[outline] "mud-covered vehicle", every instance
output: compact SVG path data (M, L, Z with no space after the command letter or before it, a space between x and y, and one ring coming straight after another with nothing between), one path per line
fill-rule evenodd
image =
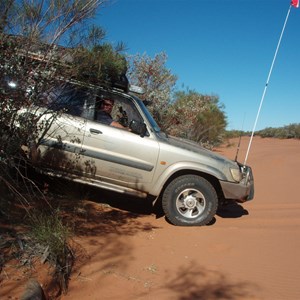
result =
M35 108L34 113L40 116L40 124L47 124L47 130L40 139L36 147L31 144L29 151L31 159L37 169L48 174L113 191L145 198L150 195L161 201L163 209L169 221L174 224L187 226L208 224L213 218L220 204L229 199L242 202L252 199L254 194L254 186L251 168L234 161L230 160L204 148L193 142L169 136L162 132L142 101L126 87L111 88L107 90L100 87L93 86L85 87L72 82L68 82L52 88L44 94L44 107ZM111 114L114 120L118 121L125 128L119 128L102 123L97 118L100 102L108 98L113 99L114 107Z

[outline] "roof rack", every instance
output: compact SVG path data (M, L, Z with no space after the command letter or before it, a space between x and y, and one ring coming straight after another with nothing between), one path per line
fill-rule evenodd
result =
M25 51L22 47L17 53L21 56L26 56L30 58L34 61L45 62L45 63L49 61L49 59L55 58L57 64L66 67L70 67L73 61L72 52L72 48L64 47L59 45L53 44L54 45L43 43L38 41L38 42L30 44L30 48ZM108 88L115 88L121 90L125 92L129 92L130 86L128 79L125 72L106 81L100 80L95 77L90 83L86 83L95 86L102 86ZM21 42L28 39L26 37L19 35L7 35L7 39L12 39L18 42ZM74 78L71 79L74 80Z

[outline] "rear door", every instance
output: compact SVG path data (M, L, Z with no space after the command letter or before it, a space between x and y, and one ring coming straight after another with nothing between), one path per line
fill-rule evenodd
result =
M39 123L41 127L41 133L39 143L39 165L43 168L49 168L56 171L62 171L69 174L83 175L84 170L84 159L81 154L82 147L87 119L90 110L87 105L91 96L87 89L68 84L64 84L52 89L48 92L47 97L46 109L40 119Z
M39 150L40 156L39 163L42 168L47 168L64 171L71 174L72 173L81 174L82 170L80 161L82 160L80 156L83 138L84 130L86 123L84 119L65 114L62 115L56 116L47 132L40 140ZM48 120L54 116L50 113L44 115L43 119L47 119Z

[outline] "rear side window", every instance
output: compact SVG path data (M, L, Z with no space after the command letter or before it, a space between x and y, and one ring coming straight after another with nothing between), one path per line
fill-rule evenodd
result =
M50 109L56 111L60 111L71 115L83 117L88 119L93 117L93 111L91 111L91 104L94 103L93 99L94 97L92 92L90 89L79 86L76 86L69 83L65 83L54 87L46 93L43 96L45 106Z

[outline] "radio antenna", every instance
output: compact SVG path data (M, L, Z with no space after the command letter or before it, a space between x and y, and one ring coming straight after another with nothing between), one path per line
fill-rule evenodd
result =
M277 55L281 42L285 29L290 13L291 9L292 6L297 7L299 7L299 0L292 0L286 16L285 20L280 36L275 52L272 62L267 79L263 92L258 110L254 124L252 132L249 143L244 162L244 166L246 165L253 138L256 127L256 126L260 112L264 99L268 86L269 82L272 72Z
M241 139L243 131L244 124L245 118L245 112L244 115L244 119L243 117L242 127L240 133L239 140L236 153L235 160L236 161L237 161L238 155L240 149Z

